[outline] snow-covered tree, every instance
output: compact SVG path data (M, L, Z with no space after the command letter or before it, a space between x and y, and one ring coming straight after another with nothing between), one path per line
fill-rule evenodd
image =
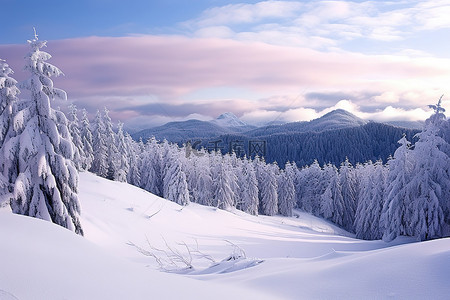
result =
M204 205L211 206L213 202L213 190L214 184L212 179L210 163L205 151L201 150L201 156L191 156L192 158L197 160L196 171L196 178L192 193L195 202Z
M329 179L328 184L324 192L321 196L320 208L322 216L340 226L344 226L344 203L339 178L339 174L337 169L333 164L329 164L324 167L324 172L328 174L327 176Z
M182 163L180 159L180 153L172 152L166 165L167 170L163 173L165 174L163 180L164 187L163 194L164 198L177 203L184 206L189 204L189 193L186 179L186 175L182 169Z
M129 164L130 156L130 145L126 142L125 135L123 129L123 123L119 122L118 124L117 141L117 171L114 180L122 182L127 182L127 178L130 168L130 162Z
M11 207L14 213L27 215L51 221L82 235L83 231L79 220L80 206L77 195L78 183L78 173L72 162L74 147L67 127L68 123L67 119L62 112L51 108L49 101L58 98L66 100L67 96L64 91L54 87L50 77L61 75L61 70L46 61L51 58L50 54L40 50L46 45L46 41L39 41L36 34L33 39L27 42L31 45L31 51L26 57L26 64L25 69L31 73L31 77L21 85L30 91L31 98L24 105L23 109L16 115L15 126L20 134L8 142L9 158L15 165L18 171L18 176L15 181L11 202Z
M237 179L235 175L232 171L232 167L229 161L224 158L220 153L213 153L212 155L213 159L211 160L212 164L211 166L213 177L213 192L214 206L224 209L230 209L235 206L234 199L235 199L235 195L232 187Z
M388 162L389 170L387 177L386 199L382 210L381 221L383 224L384 229L383 240L390 241L401 235L406 235L409 230L410 223L407 219L407 213L411 208L411 203L410 192L408 188L413 167L411 156L410 144L404 135L399 141L401 146L396 150L392 159Z
M324 192L326 184L322 179L323 173L319 164L316 159L313 164L310 166L301 170L301 175L302 182L301 184L300 203L298 203L299 207L305 211L316 215L320 215L320 210L321 194Z
M354 231L354 223L356 211L357 204L357 200L356 189L357 182L354 169L347 158L341 165L339 171L340 176L339 180L341 187L342 194L344 207L343 222L342 226L345 229L352 232Z
M8 134L13 136L12 128L13 130L13 122L14 112L13 110L18 100L17 96L20 92L16 85L17 81L13 78L8 75L13 74L13 70L9 66L4 60L0 59L0 147L2 146L4 141L8 138Z
M435 107L434 105L435 112L426 123L423 131L416 135L420 138L416 143L413 153L414 163L414 167L409 188L411 192L411 199L412 203L410 221L411 226L409 234L416 237L421 240L425 240L442 236L444 227L444 211L449 202L450 186L450 158L441 150L442 146L446 144L445 140L439 136L440 123L445 119L444 110L440 105L441 99Z
M106 131L102 116L98 109L94 121L94 128L92 132L92 143L94 150L95 148L94 155L94 159L92 162L91 171L100 176L106 178L108 174L108 146L106 142Z
M295 188L294 184L295 170L293 165L289 162L285 164L285 169L281 171L278 177L278 203L279 213L285 216L289 216L289 217L293 215L293 210L295 202Z
M17 81L8 75L13 74L12 70L5 61L0 59L0 206L4 203L9 201L9 194L12 190L12 186L10 184L14 182L17 175L17 170L7 158L11 155L7 150L3 148L3 143L8 143L9 139L15 136L16 132L14 129L14 117L16 113L18 100L17 96L20 92L16 85Z
M278 192L276 172L275 167L271 165L267 164L262 159L261 161L257 156L254 161L258 183L259 197L259 209L261 214L272 216L278 213Z
M83 161L85 156L84 151L84 145L81 137L79 119L78 121L77 109L75 105L71 104L69 107L68 122L69 120L68 128L72 138L72 141L75 147L74 150L74 156L73 161L75 165L78 170L83 170Z
M355 228L356 236L359 238L372 240L381 238L384 230L384 224L380 220L385 197L386 167L384 167L382 161L377 161L374 165L370 162L364 165L362 176L360 195L355 220Z
M119 162L117 145L116 144L116 135L113 129L113 125L111 119L109 115L109 111L105 106L102 117L105 130L104 132L105 136L105 141L107 148L107 153L106 162L108 170L106 178L113 180L117 180L119 171L118 166Z
M259 202L258 195L258 181L256 176L256 172L253 163L248 159L244 158L240 175L238 179L240 187L240 194L239 209L247 213L254 215L258 215L258 206Z
M82 159L82 168L85 170L89 170L91 167L94 157L93 142L93 138L92 133L90 127L90 123L87 114L87 112L84 108L82 111L82 117L80 123L80 136L83 144L83 148L84 156Z
M140 187L156 195L160 196L164 196L164 188L163 179L165 175L165 170L161 170L161 166L169 168L168 164L172 158L173 155L170 149L168 144L166 144L168 152L164 155L165 163L162 162L163 158L162 159L161 147L158 143L155 138L151 138L144 146L141 141L139 145L143 146L143 148L139 161Z

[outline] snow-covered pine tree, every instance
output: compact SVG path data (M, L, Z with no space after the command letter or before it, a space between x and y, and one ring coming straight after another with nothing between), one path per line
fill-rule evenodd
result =
M67 126L68 120L62 112L51 108L50 101L56 98L66 99L67 95L64 91L54 87L50 77L63 74L58 68L48 63L47 60L51 58L50 54L40 50L46 45L46 41L39 41L36 33L34 38L28 41L31 47L31 51L26 57L26 64L25 69L31 73L31 77L22 84L23 88L30 90L31 98L17 115L15 119L15 126L20 133L9 146L11 159L17 168L19 174L15 181L11 202L11 207L14 213L27 215L51 221L82 235L83 231L79 218L80 206L77 195L78 173L72 162L74 147Z
M259 202L258 195L258 181L256 176L256 172L253 164L250 160L244 157L241 171L238 179L240 187L240 204L239 208L243 211L250 214L254 215L258 215L258 206Z
M443 138L439 136L440 123L445 119L444 110L440 105L441 98L436 106L430 106L434 108L435 112L426 123L423 131L416 135L420 138L416 143L413 151L414 165L413 174L409 187L411 194L412 207L409 218L411 226L409 234L416 237L420 240L426 240L443 236L444 224L444 210L449 200L450 180L450 158L441 149L446 142Z
M398 141L400 143L400 147L396 150L392 159L388 163L389 170L387 177L386 199L384 203L380 223L381 221L384 228L383 240L390 241L401 235L406 235L409 230L410 222L406 219L408 210L411 209L411 203L410 192L408 189L408 184L409 184L413 167L411 156L410 144L405 135Z
M109 111L105 106L102 117L105 130L105 140L107 148L107 156L106 161L108 170L106 179L107 178L115 181L118 177L118 172L119 156L117 147L116 142L116 135L113 129L113 125L111 119L109 115Z
M347 158L341 165L339 170L340 178L339 180L341 187L344 207L343 224L342 223L343 228L351 232L354 232L354 223L356 211L357 204L357 200L356 189L357 182L354 169Z
M374 164L369 160L362 168L362 170L359 169L361 177L360 186L360 192L358 205L356 211L355 220L355 224L354 224L356 236L357 238L366 239L372 239L371 227L372 213L376 213L369 210L374 197L373 190L375 175Z
M80 135L83 145L84 158L83 156L82 159L82 169L87 170L91 169L92 162L94 158L93 144L93 140L92 133L90 127L90 123L88 119L87 112L84 108L82 111L82 117L80 123Z
M186 179L186 175L182 169L182 163L179 156L182 155L178 152L172 151L166 164L166 170L164 173L163 183L164 185L163 195L165 199L175 202L180 205L185 206L189 204L189 193Z
M69 120L68 128L71 135L72 141L75 147L74 150L74 154L73 161L78 171L83 169L83 161L85 157L84 150L84 145L82 141L80 130L80 126L77 113L77 107L72 103L69 107L68 122Z
M260 160L257 156L254 161L258 183L259 197L259 209L261 214L272 216L278 214L278 192L277 181L275 169L272 165L266 164L264 160Z
M8 138L8 134L13 136L12 128L13 130L13 122L14 112L13 110L18 100L17 96L20 92L16 85L17 81L13 78L9 76L13 71L6 62L5 60L0 59L0 148L3 144L6 138Z
M140 147L139 147L138 143L136 143L128 133L125 136L125 140L126 140L129 146L129 153L130 169L128 174L127 175L127 182L133 185L140 187L141 175L139 168Z
M16 85L17 81L8 75L13 74L12 70L4 60L0 59L0 207L5 203L9 203L9 194L12 190L12 183L14 182L17 175L17 170L7 158L12 154L7 152L9 151L3 148L3 145L8 143L9 139L16 135L14 128L13 120L17 109L17 104L18 100L17 96L20 92Z
M341 188L339 180L339 174L337 168L333 164L329 164L324 167L324 171L329 179L328 184L324 192L321 196L321 215L325 218L342 227L344 223L344 206Z
M214 206L224 209L229 210L235 206L234 202L235 196L232 188L234 179L236 180L231 168L232 167L228 161L219 153L213 153L211 161L212 162L211 169L212 167L213 181L214 185L213 188L213 192Z
M98 109L94 121L94 126L92 134L93 142L93 149L96 149L93 153L93 159L90 171L106 179L108 172L108 168L107 159L108 153L106 141L106 133L105 126L103 122L103 119L99 110Z
M300 208L305 211L316 215L320 215L320 209L321 195L325 190L324 186L326 183L322 181L323 172L317 160L315 160L312 165L308 167L301 170L302 185L301 190Z
M161 145L157 142L155 138L153 137L146 143L142 151L139 162L140 182L142 188L156 195L160 196L164 196L164 186L163 179L165 175L165 171L160 169L162 165L169 168L168 164L172 158L172 151L167 143L167 152L164 157L165 157L165 162L163 163L162 152Z
M197 153L203 154L198 156L190 156L197 160L196 171L197 176L193 191L192 190L194 201L197 203L208 206L212 206L213 202L213 188L214 184L212 178L211 172L210 161L205 150L201 150Z
M293 165L289 162L287 162L284 170L282 170L278 176L278 208L280 215L287 216L291 217L293 214L293 210L295 202L295 188L294 183L295 171Z
M114 180L122 182L127 182L127 178L130 168L129 160L130 160L130 148L125 139L125 135L123 129L123 123L119 122L118 124L117 141L117 171Z

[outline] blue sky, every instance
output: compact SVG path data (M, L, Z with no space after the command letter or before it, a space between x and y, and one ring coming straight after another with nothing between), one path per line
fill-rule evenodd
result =
M187 118L209 119L230 110L248 122L259 123L276 118L288 121L310 120L336 108L344 108L365 119L385 120L422 120L430 114L425 105L435 102L442 93L450 96L450 4L447 0L421 1L410 0L390 1L212 1L201 0L131 1L86 0L76 1L26 1L0 0L4 25L0 27L0 58L6 59L16 72L17 79L22 80L26 75L22 70L22 59L27 51L26 40L32 36L32 27L36 26L40 38L49 41L47 50L53 57L52 62L63 70L65 77L56 79L54 83L68 92L70 101L93 112L107 105L114 119L124 121L131 127L144 127ZM444 96L444 107L450 108Z

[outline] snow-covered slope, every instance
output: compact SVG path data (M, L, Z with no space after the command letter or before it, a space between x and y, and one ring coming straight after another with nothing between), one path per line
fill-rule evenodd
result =
M405 237L388 244L381 241L359 241L344 231L322 220L303 213L291 218L280 217L250 216L238 211L229 212L193 204L184 208L129 185L106 180L83 172L80 177L80 197L85 238L81 238L62 228L44 221L14 215L6 211L0 212L0 299L95 299L318 299L425 299L446 299L450 293L450 238L415 244ZM164 253L154 249L178 251L185 259L189 257L187 249L191 250L193 268L183 270L184 275L156 271L159 265L153 257L143 256L132 243L164 259ZM201 252L216 262L200 258Z

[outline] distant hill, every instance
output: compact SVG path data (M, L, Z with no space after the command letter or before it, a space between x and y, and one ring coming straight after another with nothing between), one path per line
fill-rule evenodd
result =
M388 121L384 123L387 124L392 125L397 127L413 129L422 130L423 126L424 126L425 122L421 121Z
M211 121L189 120L186 121L170 122L161 126L143 130L132 134L133 139L138 140L141 138L145 141L154 136L158 140L162 140L166 139L170 142L179 143L184 143L190 140L197 139L202 139L209 138L226 134L241 133L254 129L255 127L242 121L233 114L228 112L221 115L216 119Z
M246 135L256 137L266 136L274 134L287 134L309 132L320 132L328 130L333 130L345 128L358 127L367 123L367 122L346 111L341 109L337 109L309 122L294 122L281 125L271 125L258 128L248 132Z

